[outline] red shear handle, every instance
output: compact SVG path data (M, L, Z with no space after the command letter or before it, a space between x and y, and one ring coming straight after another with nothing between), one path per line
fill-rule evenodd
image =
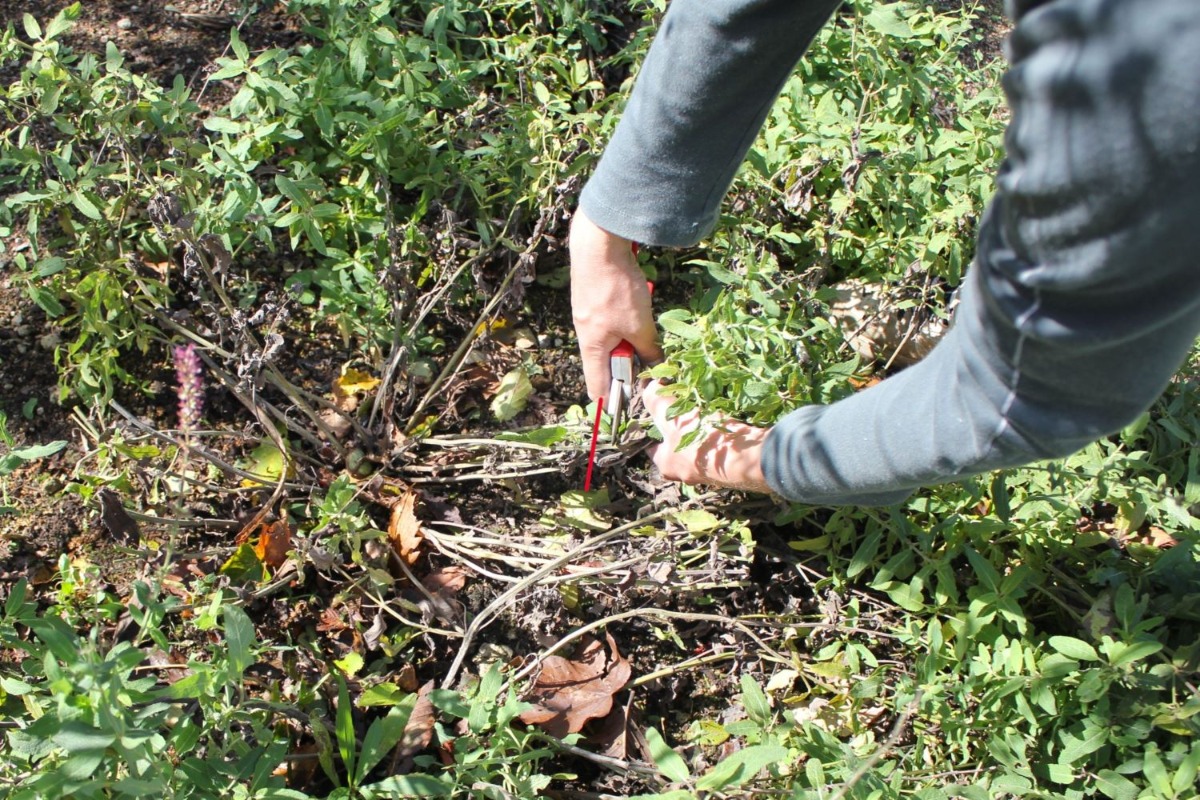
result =
M628 341L623 339L611 352L611 358L631 358L634 356L635 352L633 345Z

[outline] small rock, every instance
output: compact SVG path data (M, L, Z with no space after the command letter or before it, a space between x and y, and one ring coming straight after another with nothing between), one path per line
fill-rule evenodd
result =
M560 337L556 337L554 340L554 347L562 347L564 344L564 340Z
M130 30L133 26L133 22L128 18L120 18L116 24L119 30Z

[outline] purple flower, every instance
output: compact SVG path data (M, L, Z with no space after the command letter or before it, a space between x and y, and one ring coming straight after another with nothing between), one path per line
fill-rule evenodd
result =
M204 391L201 368L201 363L194 344L175 347L173 352L177 378L177 391L179 399L179 427L185 433L189 433L198 427L203 406L203 395Z

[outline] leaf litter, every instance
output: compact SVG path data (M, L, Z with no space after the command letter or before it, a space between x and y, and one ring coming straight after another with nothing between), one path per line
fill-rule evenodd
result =
M551 655L543 661L541 670L526 698L534 706L518 717L523 722L543 728L547 733L558 738L581 731L590 720L605 717L612 711L615 695L626 687L632 673L630 662L621 655L611 634L606 634L605 641L589 638L582 643L575 658Z

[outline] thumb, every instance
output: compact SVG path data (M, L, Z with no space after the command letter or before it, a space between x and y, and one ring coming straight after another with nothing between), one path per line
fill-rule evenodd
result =
M643 404L651 415L655 425L662 431L666 425L668 408L674 403L674 398L669 392L663 391L665 387L659 379L654 379L647 384L642 393Z

